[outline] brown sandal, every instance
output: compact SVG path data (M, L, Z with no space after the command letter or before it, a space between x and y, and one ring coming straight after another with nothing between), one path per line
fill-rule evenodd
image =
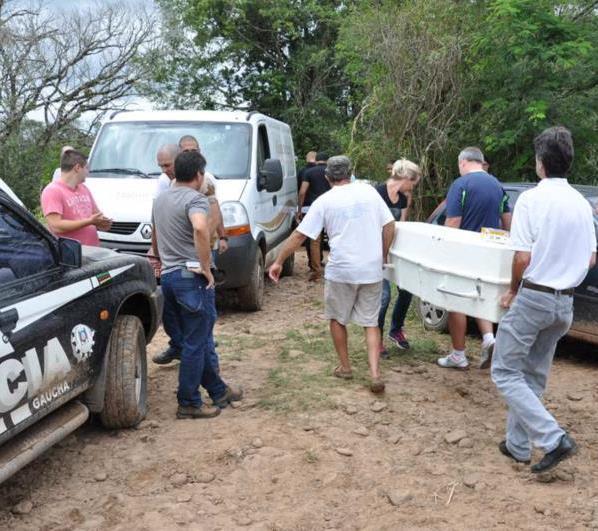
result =
M351 370L347 371L343 370L342 366L338 366L334 369L333 374L333 376L343 379L352 379L353 377L352 372Z
M383 393L385 390L385 386L384 381L380 378L372 378L370 385L370 389L372 393L377 394Z

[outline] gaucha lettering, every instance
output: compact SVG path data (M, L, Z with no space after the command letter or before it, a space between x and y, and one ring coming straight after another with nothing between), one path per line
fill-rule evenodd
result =
M43 347L44 367L43 373L40 363L40 357L36 349L30 349L19 359L12 358L6 359L6 356L14 352L11 344L4 344L0 354L5 360L0 362L0 414L9 412L13 409L26 397L32 399L41 389L49 388L33 401L33 406L37 409L70 390L69 384L65 382L49 387L55 382L65 378L71 369L71 365L65 352L57 338L53 338Z

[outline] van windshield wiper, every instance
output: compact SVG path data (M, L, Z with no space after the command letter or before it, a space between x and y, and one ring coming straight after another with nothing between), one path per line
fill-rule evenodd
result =
M120 174L133 175L138 176L144 178L151 178L150 176L138 169L132 168L103 168L101 169L95 169L90 171L90 173L107 173Z

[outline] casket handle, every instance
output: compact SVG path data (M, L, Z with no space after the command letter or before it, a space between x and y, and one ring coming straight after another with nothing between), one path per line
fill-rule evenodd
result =
M455 291L450 290L441 286L435 288L440 292L446 294L451 295L462 298L475 299L480 299L481 291L478 285L475 291L466 293Z

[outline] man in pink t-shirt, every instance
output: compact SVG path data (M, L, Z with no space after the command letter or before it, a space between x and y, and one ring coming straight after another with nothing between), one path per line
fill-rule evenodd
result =
M61 175L59 179L47 185L44 189L41 196L41 207L51 232L57 236L74 239L85 245L99 246L99 240L97 230L110 230L112 221L100 212L88 188L83 184L88 173L86 156L75 150L68 150L61 156Z

